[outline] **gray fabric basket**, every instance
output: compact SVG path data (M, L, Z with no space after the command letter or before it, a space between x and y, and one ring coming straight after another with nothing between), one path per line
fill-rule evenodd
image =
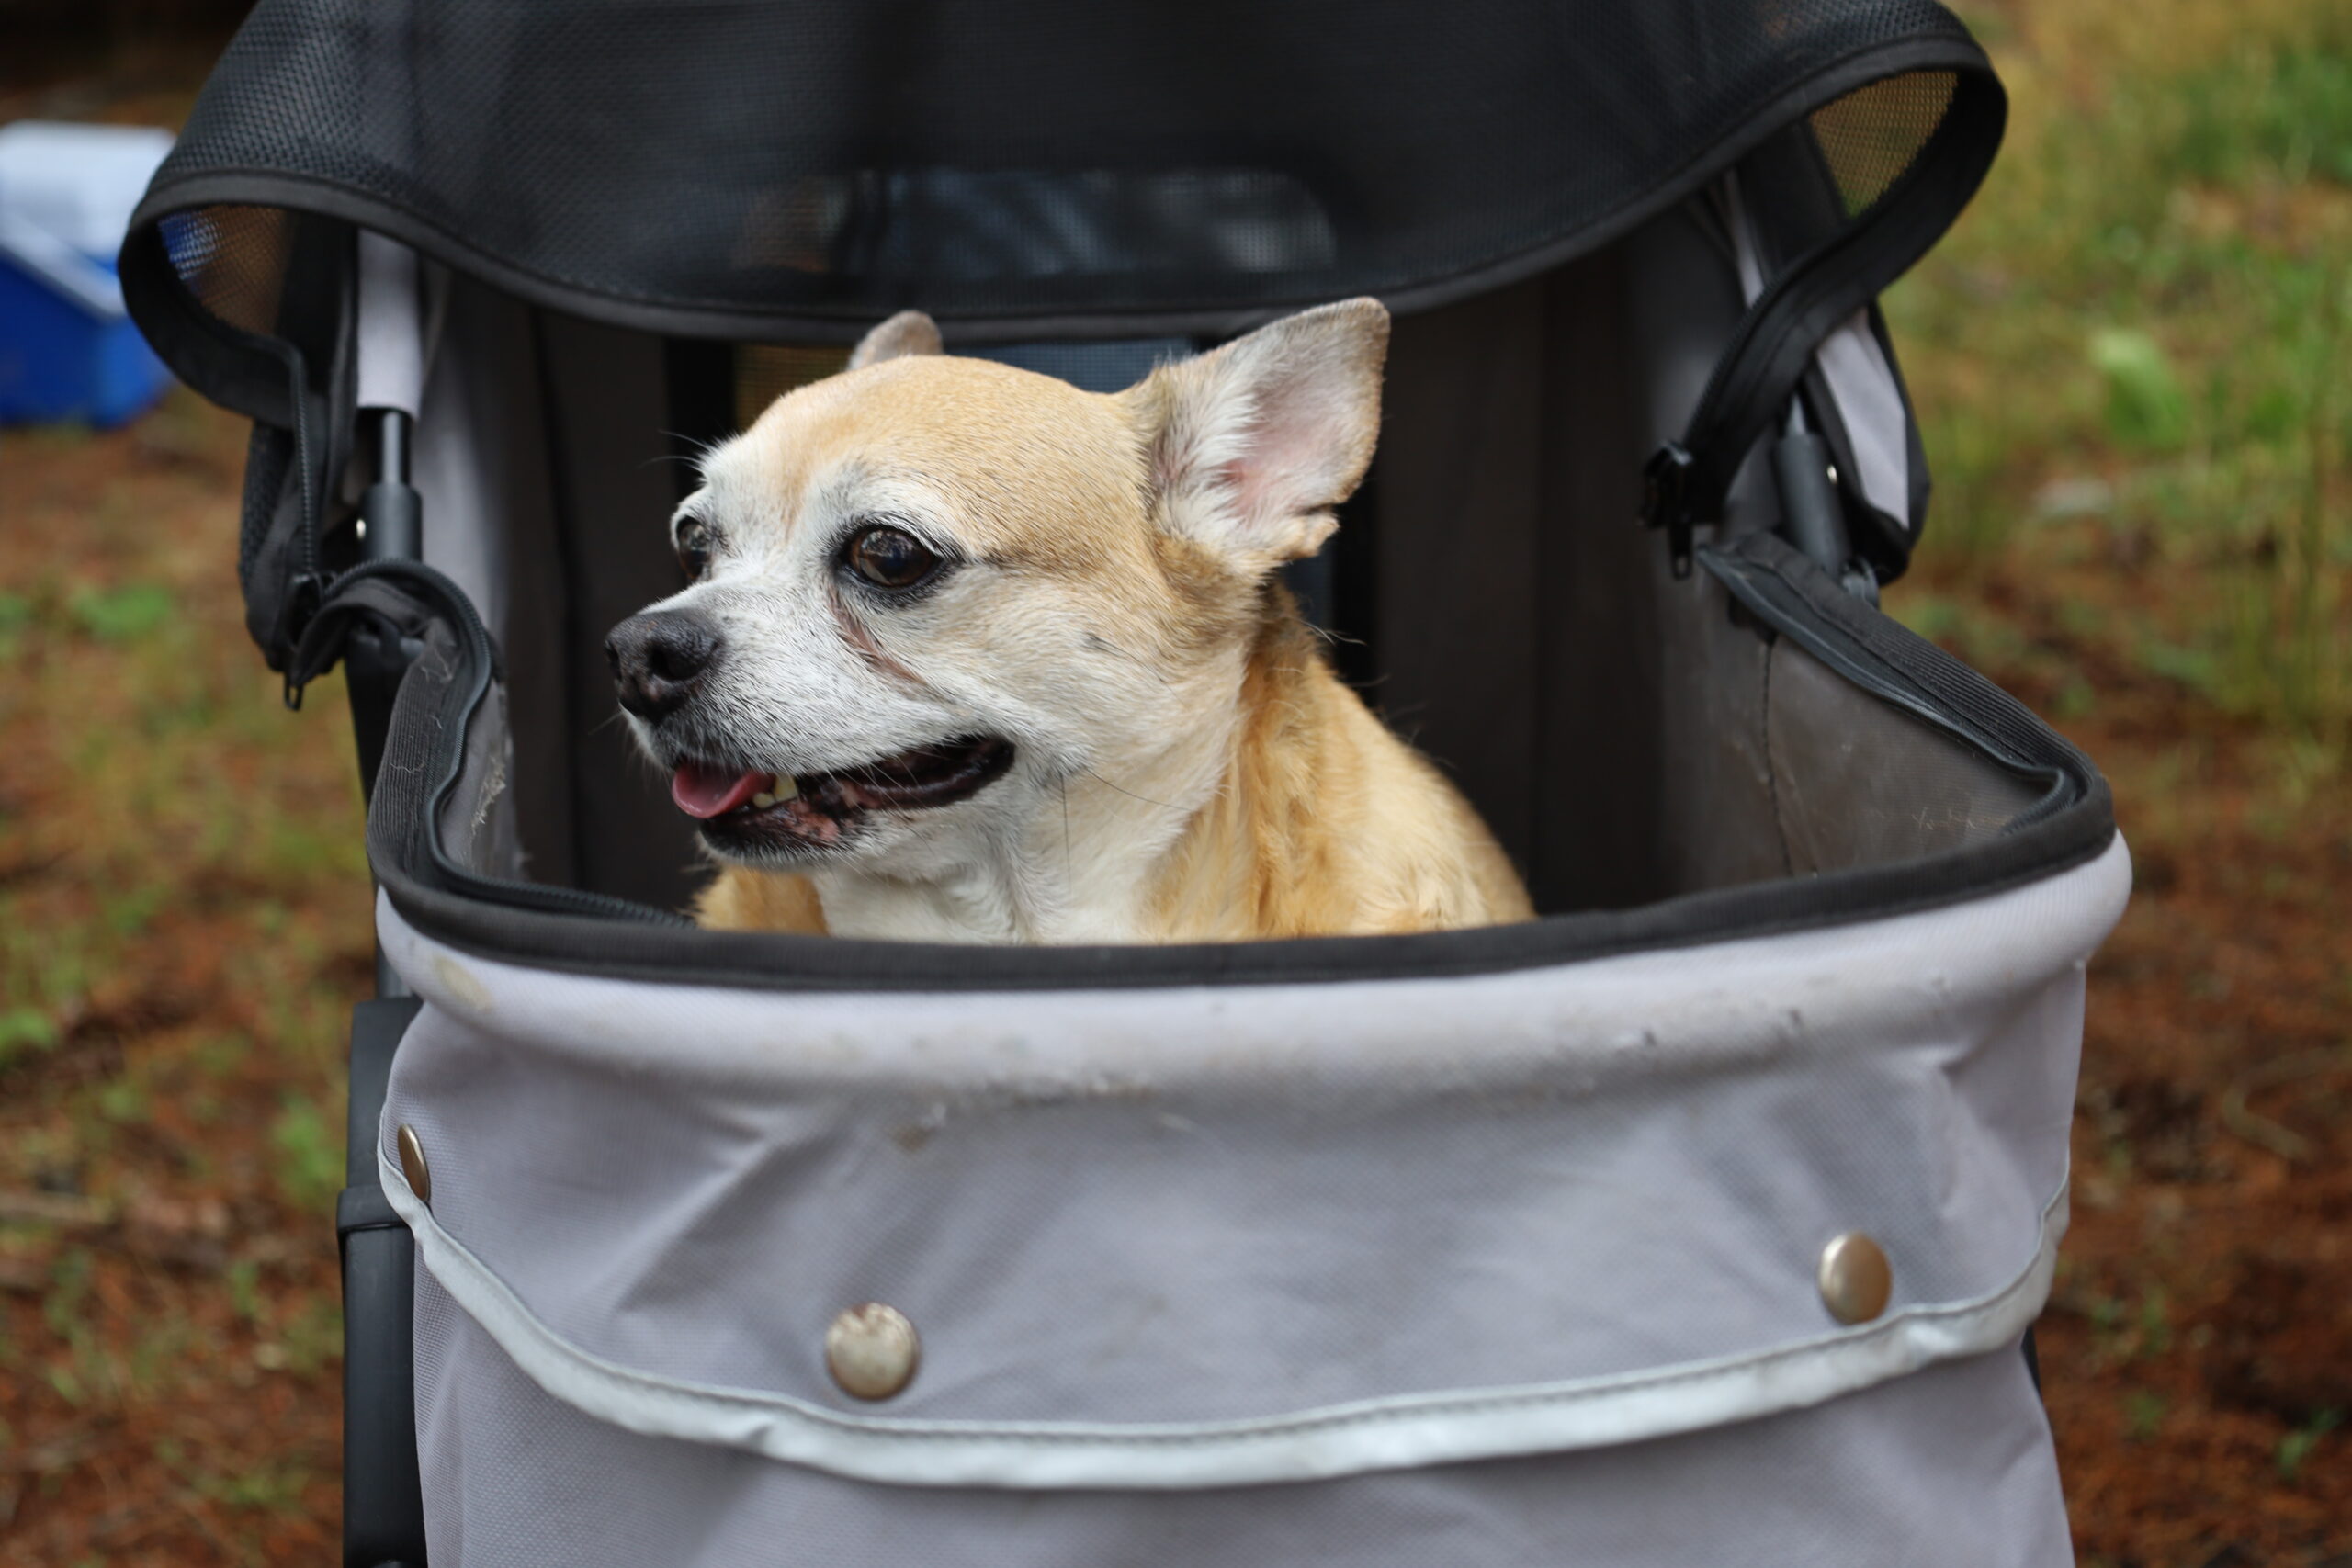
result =
M386 951L426 1003L399 1053L379 1156L387 1191L419 1239L417 1415L435 1562L1219 1563L2048 1563L2067 1560L2065 1520L2044 1423L2017 1342L2044 1300L2065 1211L2065 1149L2086 956L2120 911L2129 874L2120 843L2084 866L1994 896L1882 920L1464 978L1284 985L805 996L607 979L489 961L422 935L385 905ZM903 1310L923 1339L914 1382L887 1406L862 1405L832 1386L820 1347L834 1312L870 1300ZM1843 1328L1823 1308L1815 1269L1826 1241L1858 1229L1884 1245L1895 1288L1883 1316ZM411 1127L430 1164L430 1206L410 1190L389 1129Z

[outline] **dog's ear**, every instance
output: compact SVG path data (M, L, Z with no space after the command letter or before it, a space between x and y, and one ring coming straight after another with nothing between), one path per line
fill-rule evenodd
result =
M1329 511L1353 492L1370 463L1378 434L1381 377L1389 333L1388 312L1368 297L1325 306L1273 322L1204 355L1162 367L1125 395L1146 436L1156 508L1163 527L1216 550L1244 570L1255 572L1314 554L1337 527Z
M854 370L887 360L910 355L937 355L944 353L943 338L935 323L928 315L916 310L899 312L872 329L853 351L846 368Z

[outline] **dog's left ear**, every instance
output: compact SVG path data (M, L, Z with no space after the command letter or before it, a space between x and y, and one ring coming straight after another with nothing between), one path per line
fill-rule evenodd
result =
M1389 333L1389 314L1378 301L1365 297L1284 318L1202 356L1162 367L1125 394L1146 437L1157 511L1163 527L1217 551L1242 570L1255 573L1315 553L1337 527L1329 511L1353 492L1371 461L1378 433L1381 377Z
M871 330L854 349L846 368L854 370L889 359L911 355L937 355L944 353L943 338L933 320L919 310L898 312Z

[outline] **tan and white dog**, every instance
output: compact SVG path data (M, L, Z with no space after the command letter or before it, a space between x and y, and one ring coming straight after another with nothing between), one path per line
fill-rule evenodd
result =
M703 924L910 940L1037 943L1210 941L1465 927L1530 918L1529 898L1483 822L1433 767L1387 731L1330 670L1274 571L1320 547L1373 457L1389 318L1378 302L1361 299L1289 317L1109 397L985 360L945 356L931 320L909 311L874 329L842 374L793 391L708 457L672 527L691 586L617 626L606 645L631 725L723 868L697 908Z

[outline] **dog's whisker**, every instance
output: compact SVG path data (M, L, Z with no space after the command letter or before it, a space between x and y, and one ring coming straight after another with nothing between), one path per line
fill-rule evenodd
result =
M1123 795L1168 811L1181 811L1185 808L1168 802L1157 800L1124 788L1097 773L1090 767L1081 767L1079 771L1097 782Z
M1162 684L1168 684L1170 679L1165 671L1140 656L1095 632L1090 632L1085 635L1088 645L1099 650L1114 654L1126 660L1147 672Z

